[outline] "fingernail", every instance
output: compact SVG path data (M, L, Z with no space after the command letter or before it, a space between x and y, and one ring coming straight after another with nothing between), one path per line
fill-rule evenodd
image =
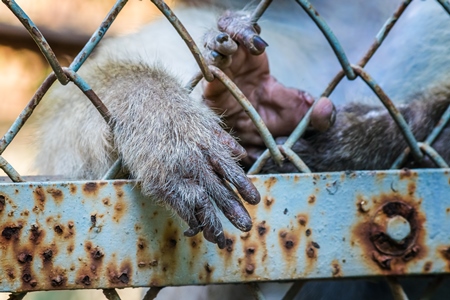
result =
M226 241L225 236L223 232L223 230L217 237L216 239L218 247L220 248L218 249L224 249L226 245Z
M226 41L228 41L229 37L229 35L225 33L221 33L216 36L216 41L220 43L222 43Z
M184 236L188 237L192 237L196 235L200 232L200 228L198 227L196 228L190 228L184 231Z
M253 44L258 51L262 51L265 50L266 47L269 46L260 36L255 35L252 40Z
M221 56L221 54L216 51L211 51L211 56L215 59Z
M330 118L330 127L335 124L337 112L335 106L333 106L333 110Z

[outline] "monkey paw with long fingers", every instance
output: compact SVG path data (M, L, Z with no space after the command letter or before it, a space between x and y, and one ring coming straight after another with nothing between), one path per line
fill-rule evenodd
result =
M270 73L268 58L264 50L268 45L259 35L261 30L258 25L252 23L249 15L233 12L228 12L218 19L218 31L210 31L204 36L205 56L210 63L222 69L225 74L230 77L246 96L261 116L271 133L276 137L289 135L300 121L314 102L314 98L306 92L293 88L286 87L277 81ZM207 104L219 114L224 115L224 121L228 127L233 129L241 144L247 151L249 155L243 159L245 165L251 164L265 147L263 140L258 133L256 128L246 113L223 84L217 79L211 82L205 82L203 95ZM315 130L324 131L333 124L335 116L335 108L329 99L324 97L319 99L311 115L311 125Z

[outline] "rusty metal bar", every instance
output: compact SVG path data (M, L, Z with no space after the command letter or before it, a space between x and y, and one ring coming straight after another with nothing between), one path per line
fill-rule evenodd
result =
M358 66L354 65L353 68L356 74L360 76L361 78L370 88L377 96L388 110L389 113L397 125L409 146L414 157L419 161L423 158L423 153L421 152L416 140L411 130L405 120L401 114L390 99L384 92L374 79L362 68Z
M247 284L248 289L249 289L251 294L255 300L264 300L266 299L259 286L257 283L251 283Z
M311 171L308 167L294 151L284 145L280 145L279 147L283 155L301 172L306 173L311 173Z
M109 180L118 178L117 176L121 173L123 165L122 166L122 161L120 158L116 160L107 172L103 177L102 180Z
M272 0L261 0L258 5L253 12L251 16L251 22L253 23L257 23L260 18L264 13L268 7L269 7L272 2Z
M282 154L278 148L274 139L264 122L256 110L249 101L246 97L239 89L235 84L223 71L218 68L214 66L209 66L209 69L214 76L221 82L225 85L230 92L243 108L247 114L252 120L274 160L278 165L281 165L284 158Z
M356 75L353 70L343 49L338 40L334 34L331 29L325 21L319 14L308 0L295 0L301 6L314 22L318 27L325 37L329 43L336 56L344 71L348 79L352 80L356 78Z
M450 14L450 4L448 0L437 0L437 1L447 12L448 13Z
M108 300L121 300L120 296L119 295L115 289L103 289L102 291L104 295L105 295Z
M215 79L208 67L199 49L192 38L189 33L183 25L170 8L164 1L160 0L151 0L155 5L164 15L167 19L173 26L180 36L184 41L188 47L195 59L200 68L205 79L210 82Z
M380 30L377 34L375 40L363 57L360 60L357 65L364 67L381 45L397 21L403 13L412 0L404 0L399 6L392 16L388 19ZM344 77L344 72L341 70L332 80L322 94L322 96L328 97L333 91L339 83Z
M444 276L438 276L435 278L429 283L424 292L420 298L420 300L431 300L444 279Z
M229 246L222 251L199 235L189 239L183 235L185 225L179 218L142 195L135 181L54 182L0 183L0 240L3 246L0 251L0 290L17 292L56 289L111 288L149 286L186 285L345 277L356 277L392 275L443 274L448 273L450 228L450 169L320 173L249 177L261 193L261 204L256 206L246 206L253 218L253 229L248 233L242 233L221 216ZM407 232L394 224L403 218L410 226ZM400 245L396 241L402 234L404 238ZM384 243L378 243L382 233Z
M391 290L392 294L394 300L408 300L408 298L403 289L400 283L394 278L388 277L387 280L387 282Z
M51 86L56 80L56 75L52 72L43 82L34 95L25 108L14 122L5 135L0 140L0 156L11 142L29 118L38 104L39 104L45 94Z
M25 292L23 293L11 293L8 298L8 300L21 300L28 294Z
M53 51L44 37L37 27L20 7L14 0L1 0L13 13L22 24L26 28L48 62L55 73L60 83L64 85L68 83L69 80L64 73L60 64Z
M449 121L450 119L450 106L449 106L440 119L436 126L430 134L426 139L424 143L424 144L431 145L439 135L445 127ZM393 164L391 168L391 169L395 169L399 168L403 165L406 160L410 150L408 147L396 160Z
M419 142L418 144L420 148L438 167L443 168L449 168L448 164L445 161L434 148L425 143L421 143Z
M301 280L296 280L283 297L282 300L293 300L300 292L305 283L305 281Z
M151 287L146 293L143 299L144 300L152 300L156 298L161 290L164 288L162 287Z
M8 162L8 161L1 156L0 157L0 169L2 169L8 176L12 181L17 182L24 182L24 181L20 175Z
M94 32L88 42L78 54L70 65L69 68L74 71L78 71L81 66L89 56L101 40L119 13L128 1L129 0L118 0L114 5L105 18L102 22L98 29Z
M84 81L82 77L80 76L74 71L68 68L62 69L69 79L74 82L74 83L85 95L91 102L93 105L108 124L111 125L110 120L111 122L111 115L108 109L88 84Z

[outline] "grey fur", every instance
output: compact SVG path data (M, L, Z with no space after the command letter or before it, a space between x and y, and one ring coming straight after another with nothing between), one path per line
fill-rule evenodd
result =
M318 132L311 133L302 138L294 145L293 149L313 171L318 172L332 171L389 169L396 159L408 146L398 127L386 108L358 103L353 103L337 109L336 123L327 131L322 133ZM450 103L450 86L443 85L404 101L408 104L403 104L398 107L412 131L417 141L424 141L438 122ZM447 144L450 139L450 127L448 123L441 133L432 145L446 162L450 164L450 149ZM265 173L287 173L298 172L294 165L287 162L280 168L270 159L261 172ZM415 168L420 167L436 167L429 157L425 157L422 161L415 161L410 157L405 167ZM277 138L277 142L282 143L286 138Z

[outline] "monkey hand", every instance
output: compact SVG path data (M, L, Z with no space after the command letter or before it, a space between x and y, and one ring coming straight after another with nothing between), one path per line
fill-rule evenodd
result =
M189 229L185 231L185 236L192 236L202 231L205 238L209 241L218 244L219 248L225 248L225 238L222 225L217 214L217 209L221 210L234 226L243 231L249 231L252 226L252 220L242 203L242 199L250 204L256 204L261 200L257 190L236 161L245 155L245 151L219 124L220 118L202 102L194 101L180 85L163 70L135 68L129 71L133 80L140 80L145 83L123 93L118 99L127 98L129 101L117 101L118 105L114 110L114 135L115 143L125 165L134 177L140 181L143 194L151 196L178 214L188 224ZM141 95L151 95L151 101L146 97Z
M218 21L219 31L210 31L204 36L205 58L212 64L222 69L225 74L230 77L246 96L261 116L271 133L276 137L289 135L294 129L314 102L313 97L306 92L293 88L287 88L276 80L270 73L268 59L265 50L267 43L259 36L260 28L257 24L252 24L249 16L240 13L226 12ZM244 110L220 81L216 79L211 82L204 82L204 90L203 95L207 104L219 114L224 115L224 121L228 128L232 128L235 134L239 139L242 146L247 150L248 156L241 161L249 166L265 148L264 142L253 123ZM316 130L325 131L333 124L335 116L335 110L331 101L327 98L320 98L311 115L311 126Z

